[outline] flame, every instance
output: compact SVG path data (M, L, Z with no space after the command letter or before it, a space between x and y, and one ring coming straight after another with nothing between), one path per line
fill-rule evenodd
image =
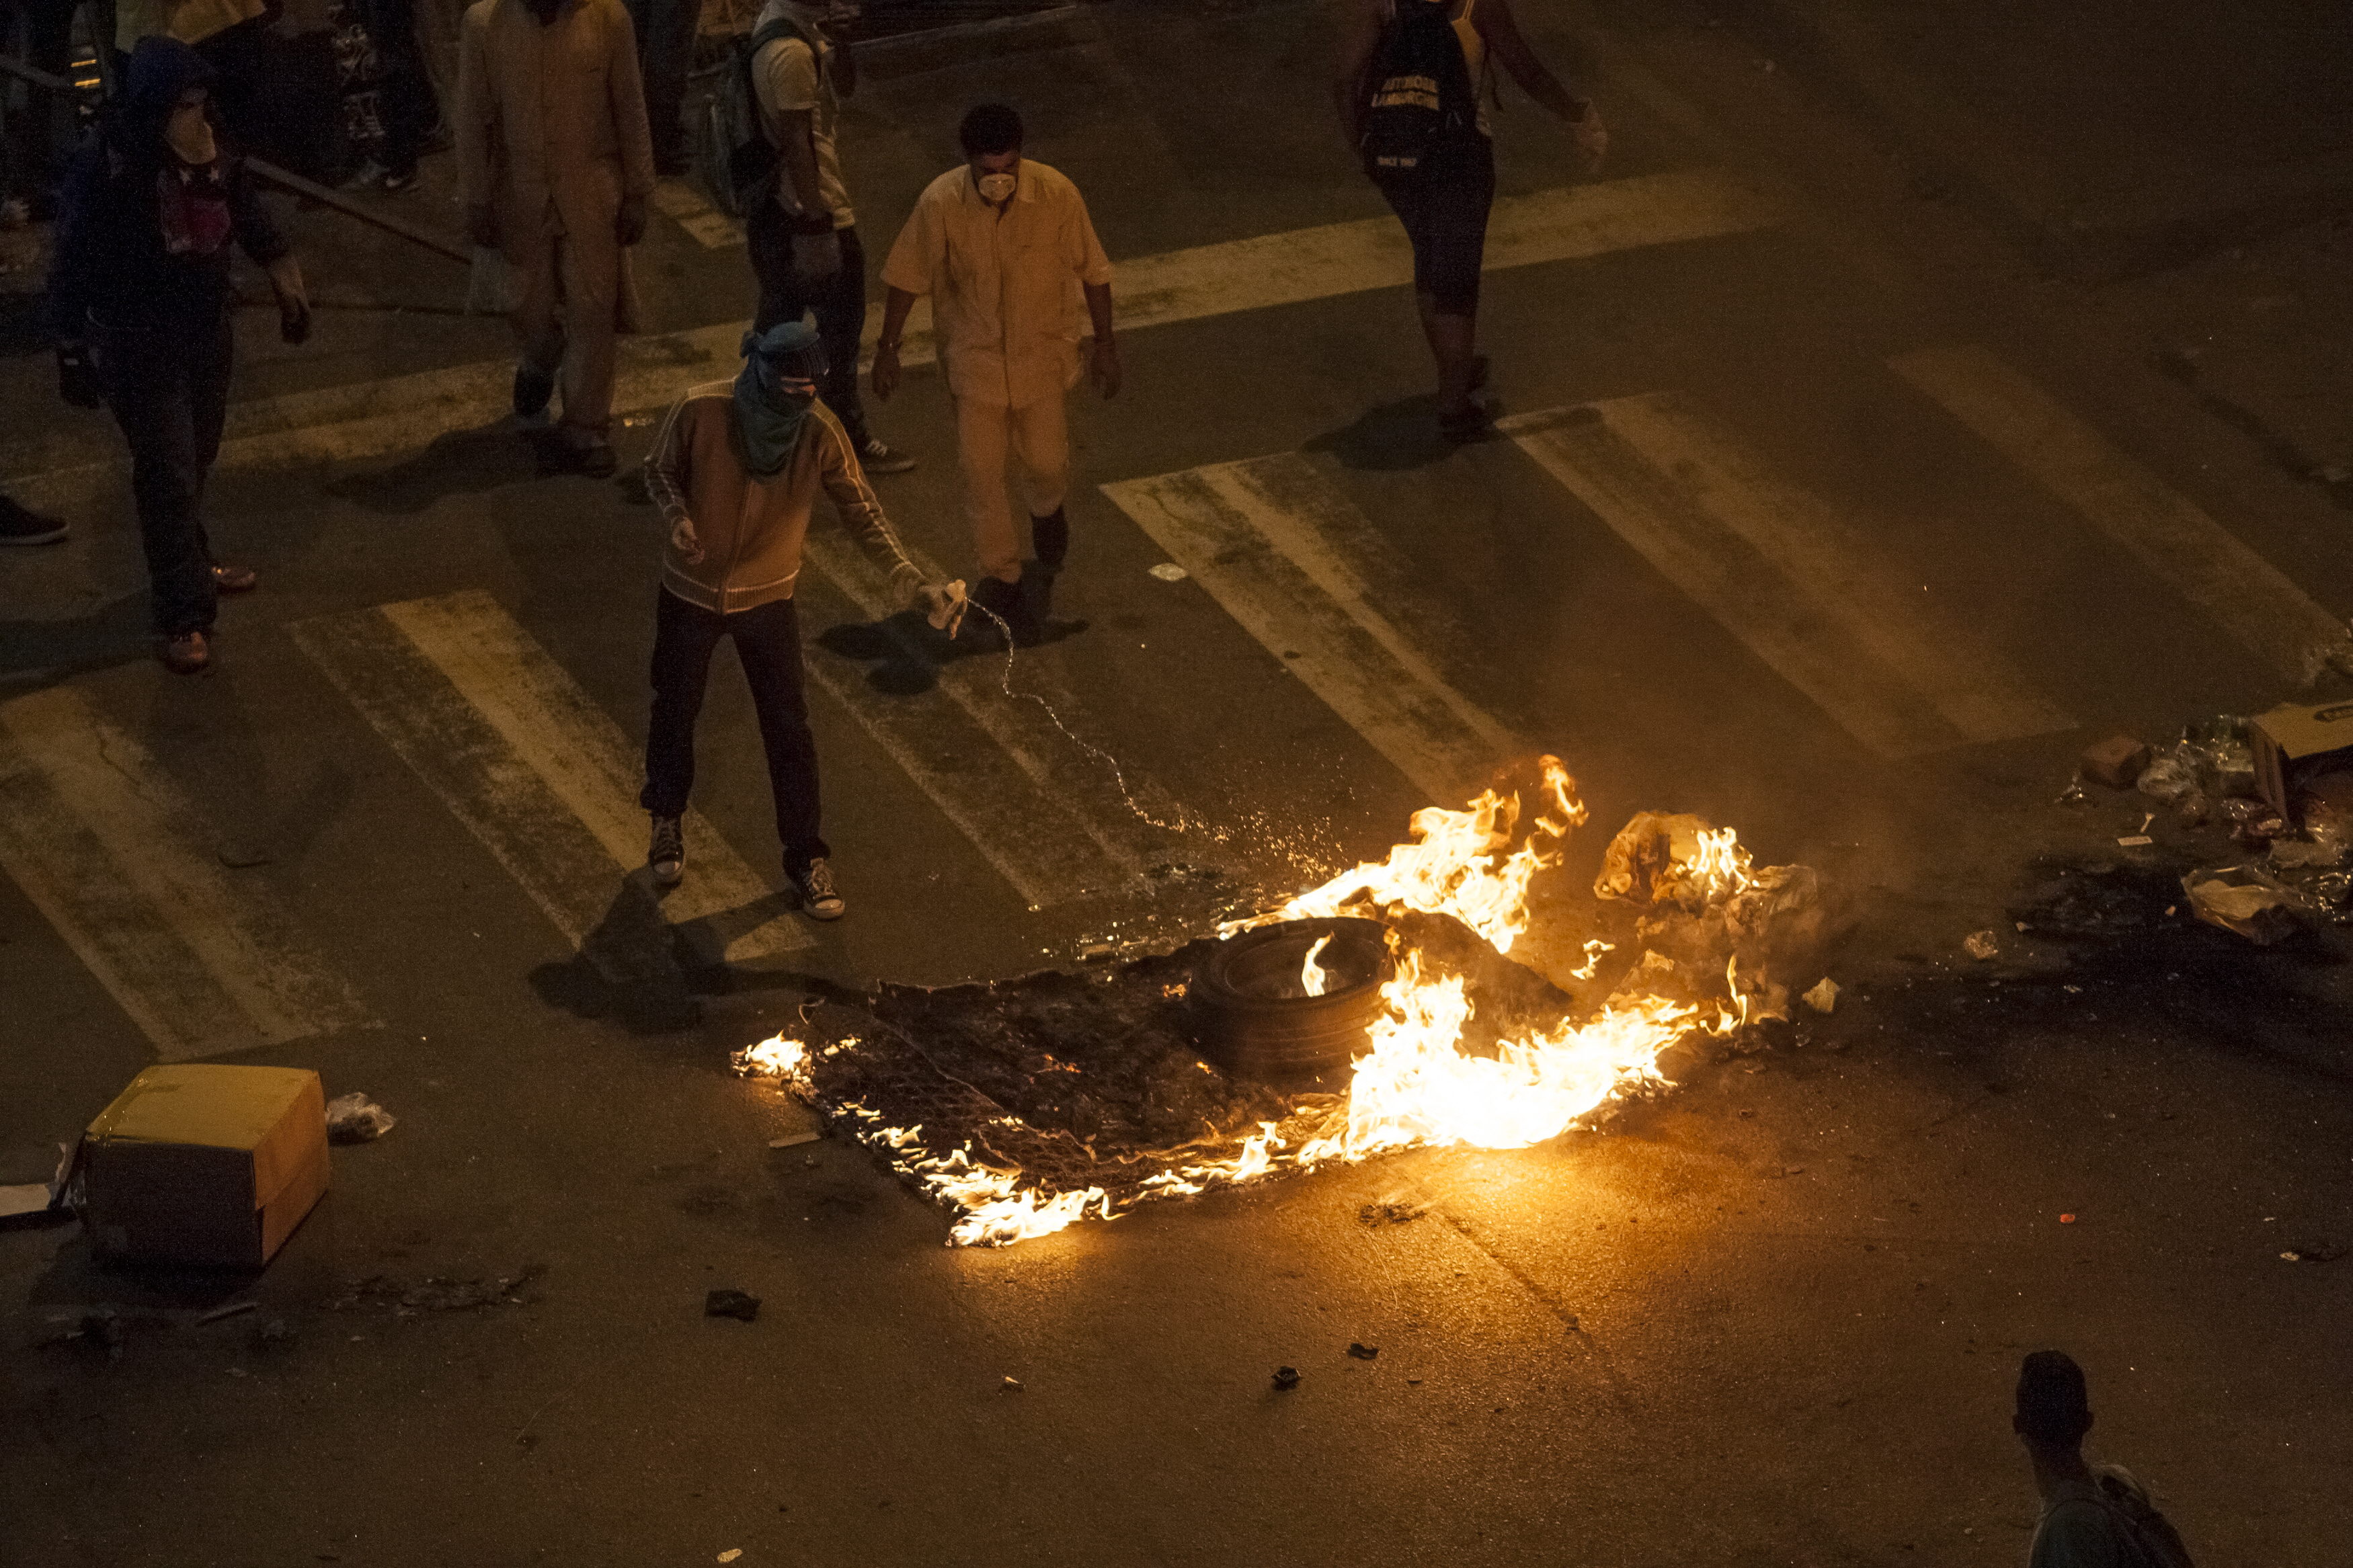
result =
M1304 958L1301 980L1303 996L1312 998L1325 995L1327 973L1318 963L1319 956L1332 942L1333 937L1328 933L1313 943Z
M1748 1015L1735 964L1725 974L1735 1007L1694 1005L1654 996L1612 1003L1583 1024L1569 1020L1499 1043L1493 1056L1471 1055L1461 1044L1473 1010L1461 976L1425 974L1419 954L1402 952L1381 992L1385 1011L1371 1028L1367 1053L1356 1059L1345 1102L1302 1102L1283 1121L1267 1121L1229 1157L1170 1165L1144 1179L1131 1203L1177 1196L1418 1146L1525 1147L1553 1138L1629 1089L1668 1083L1657 1067L1662 1052L1694 1031L1728 1032ZM1560 843L1588 816L1559 761L1543 758L1543 787L1553 814L1537 819L1521 847L1507 853L1520 814L1519 797L1485 790L1461 812L1429 806L1411 817L1411 838L1379 863L1364 863L1265 916L1232 923L1230 931L1275 920L1335 917L1352 904L1452 915L1503 952L1530 926L1527 890L1537 873L1558 863ZM853 1100L836 1109L837 1119L956 1214L952 1245L1003 1246L1057 1232L1091 1215L1114 1218L1124 1210L1100 1185L1052 1193L976 1157L968 1145L939 1154L923 1144L921 1127L886 1126L879 1113ZM1696 853L1681 866L1680 893L1713 902L1750 887L1749 854L1732 829L1702 832ZM776 1077L807 1090L809 1047L780 1035L736 1055L737 1071ZM1300 977L1306 996L1324 994L1327 935L1308 951ZM1592 939L1573 978L1590 979L1612 943Z
M1498 858L1514 835L1520 809L1519 798L1487 789L1461 812L1426 806L1410 818L1411 841L1395 847L1385 862L1364 864L1293 900L1268 920L1332 917L1360 898L1381 907L1399 905L1423 912L1450 914L1479 932L1498 952L1506 952L1529 922L1526 890L1537 872L1557 862L1556 847L1571 827L1586 821L1586 807L1573 795L1574 783L1556 758L1542 759L1543 788L1560 815L1539 819L1519 850Z

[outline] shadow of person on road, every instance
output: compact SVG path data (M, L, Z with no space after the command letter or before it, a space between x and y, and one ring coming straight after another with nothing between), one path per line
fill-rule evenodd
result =
M539 479L545 469L537 438L552 434L544 431L520 431L504 416L486 425L443 434L417 454L388 468L338 478L323 487L329 494L368 511L397 515L414 515L451 496L478 494Z
M0 693L15 694L48 686L76 674L152 658L153 642L153 617L148 591L142 588L108 599L86 615L58 620L33 619L0 621Z
M1005 658L1005 636L998 625L976 610L968 613L963 626L953 639L932 627L921 614L910 609L871 623L842 623L828 628L815 638L819 647L848 660L872 665L866 677L869 686L888 696L918 696L937 687L940 669L964 659ZM1024 648L1046 646L1087 631L1088 621L1047 619L1042 621L1039 638Z
M691 1026L700 1016L686 967L681 961L679 930L668 924L641 869L622 876L606 912L570 959L534 967L527 979L543 1003L583 1019L611 1019L634 1035L673 1033Z
M1441 436L1437 425L1438 398L1433 392L1369 408L1347 426L1314 437L1303 444L1303 451L1330 453L1345 468L1364 471L1400 471L1430 467L1445 459L1461 446L1502 438L1491 431L1472 442L1461 442Z

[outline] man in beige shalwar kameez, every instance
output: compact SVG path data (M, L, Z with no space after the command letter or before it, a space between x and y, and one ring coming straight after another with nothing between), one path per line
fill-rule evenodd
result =
M456 135L462 195L474 243L500 249L514 273L514 323L522 348L514 384L514 411L527 421L543 416L560 378L563 399L560 451L581 472L607 476L617 467L608 437L617 332L633 324L635 303L625 249L641 238L655 174L631 19L618 0L478 0L463 17Z

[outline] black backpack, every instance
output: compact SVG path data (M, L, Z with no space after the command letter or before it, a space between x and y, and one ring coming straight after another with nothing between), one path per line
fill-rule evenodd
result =
M1451 0L1396 0L1395 14L1366 74L1367 98L1361 119L1360 149L1367 173L1377 177L1424 173L1432 156L1449 144L1461 145L1476 136L1477 99L1460 41L1449 15Z
M795 20L782 16L734 43L727 72L710 103L712 132L709 142L712 162L705 174L715 201L732 216L744 219L772 195L783 163L766 131L753 75L754 62L761 48L786 37L797 38L818 54L817 45Z

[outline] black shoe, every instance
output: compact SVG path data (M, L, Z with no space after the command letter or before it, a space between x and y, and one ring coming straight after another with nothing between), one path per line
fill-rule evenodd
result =
M1033 551L1038 562L1050 573L1059 572L1066 560L1069 542L1069 527L1064 509L1058 506L1050 514L1031 517Z
M912 470L917 466L915 458L902 451L890 447L878 438L869 437L857 447L861 465L869 474L895 474Z
M34 546L60 542L68 537L69 528L64 522L27 510L5 496L0 496L0 545Z
M681 821L680 817L655 816L652 822L648 864L652 879L659 886L674 887L682 879L684 858Z
M970 604L979 616L967 616L965 624L987 628L984 634L1008 639L1016 647L1030 647L1039 640L1038 620L1031 611L1022 584L1008 582L994 576L983 576L970 594Z
M618 469L617 454L609 442L600 437L587 442L575 445L567 443L569 458L576 471L587 477L600 479L612 477Z
M386 171L382 182L383 189L389 194L399 194L412 188L417 182L418 174L415 166L404 170Z
M811 860L804 870L787 873L799 895L803 910L818 921L838 921L846 911L846 902L839 892L825 858L818 858Z
M514 376L512 389L512 409L517 417L526 421L536 421L544 417L555 388L555 379L553 374L525 366L518 366Z
M1476 403L1453 414L1441 415L1438 420L1439 432L1443 439L1452 443L1464 444L1484 441L1494 436L1494 409L1489 405Z

